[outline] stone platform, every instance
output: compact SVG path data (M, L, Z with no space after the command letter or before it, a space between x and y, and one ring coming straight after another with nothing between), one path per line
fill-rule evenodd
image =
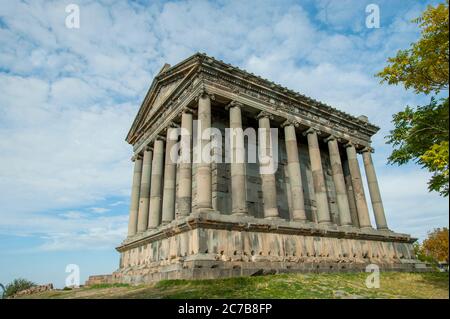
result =
M225 215L215 212L199 212L176 220L155 230L149 230L126 239L117 249L121 255L120 268L112 274L112 282L133 283L145 283L168 279L207 279L289 272L335 272L364 271L367 264L377 264L381 270L404 271L421 271L421 264L414 256L412 243L416 240L405 234L395 233L388 230L362 229L354 227L325 226L314 223L288 221L280 219L265 219L239 215Z

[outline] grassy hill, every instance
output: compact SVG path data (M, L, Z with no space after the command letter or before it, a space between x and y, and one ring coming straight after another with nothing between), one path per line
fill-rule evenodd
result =
M264 276L209 280L169 280L149 285L132 286L123 284L111 285L99 285L70 290L58 290L26 296L26 298L184 298L300 298L449 298L449 280L448 273L405 273L391 272L380 274L380 288L374 288L370 289L364 286L368 273L299 274L285 274Z

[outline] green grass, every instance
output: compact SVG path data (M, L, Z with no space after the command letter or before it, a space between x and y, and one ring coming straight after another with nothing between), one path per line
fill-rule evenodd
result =
M388 272L381 273L379 289L374 288L370 289L364 286L368 273L297 274L285 274L251 277L245 277L211 280L166 280L154 284L133 286L122 284L109 285L105 284L66 291L61 290L26 296L30 298L153 298L184 299L188 298L199 299L222 298L280 298L299 299L322 298L390 298L449 298L449 280L448 273L409 273Z
M106 288L123 287L128 287L131 285L124 283L117 283L113 284L95 284L87 287L84 289L101 289Z

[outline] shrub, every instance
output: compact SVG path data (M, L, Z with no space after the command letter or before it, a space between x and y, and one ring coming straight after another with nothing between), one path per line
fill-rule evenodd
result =
M10 297L19 292L20 291L31 288L32 287L37 285L33 282L23 278L18 278L13 280L13 281L6 285L5 290L4 297Z

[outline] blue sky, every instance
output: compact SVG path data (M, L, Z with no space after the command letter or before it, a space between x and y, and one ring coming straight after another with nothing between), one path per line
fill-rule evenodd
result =
M428 193L426 182L430 175L414 165L399 167L385 165L391 148L384 144L384 138L392 128L391 115L406 106L426 103L430 97L416 95L399 87L380 85L374 75L398 49L405 48L419 37L418 28L410 22L428 5L436 2L400 0L394 1L350 1L344 0L310 1L80 1L0 1L0 282L5 283L20 276L42 283L52 282L59 287L64 286L66 264L79 264L82 282L91 274L110 273L118 267L119 257L114 249L126 235L129 197L132 174L131 149L124 139L154 76L165 62L174 64L198 51L206 53L355 115L365 114L382 130L373 138L374 158L390 228L422 238L434 227L448 226L448 201L433 193ZM65 28L65 7L72 2L80 7L80 29ZM380 29L367 29L365 6L370 3L378 4L381 15Z

